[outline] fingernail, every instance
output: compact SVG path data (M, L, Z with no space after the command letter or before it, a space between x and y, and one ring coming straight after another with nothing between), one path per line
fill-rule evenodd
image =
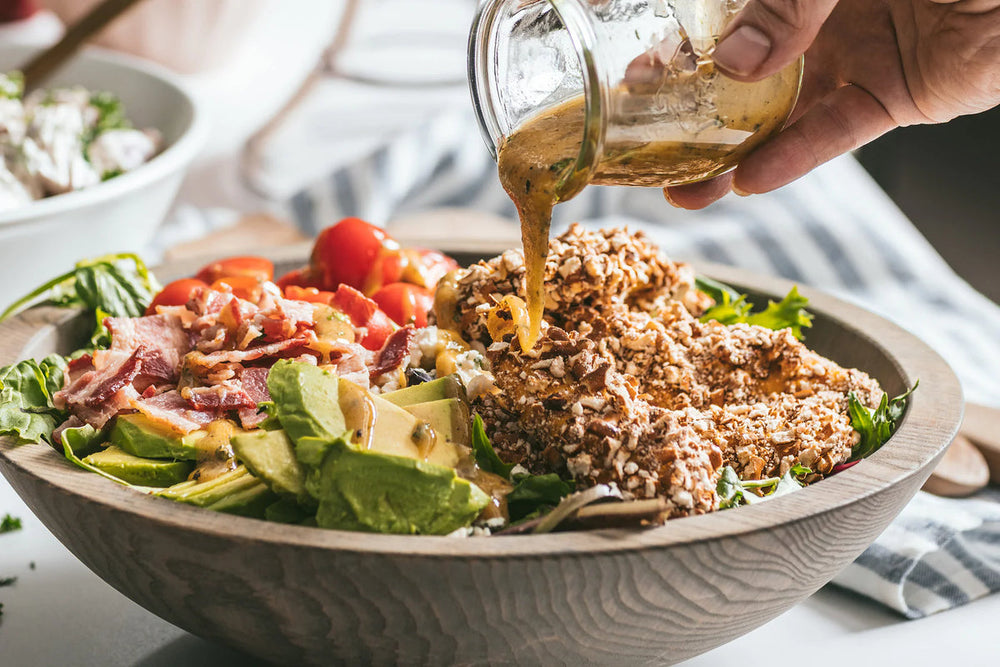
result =
M737 195L743 197L747 197L753 194L753 193L743 190L737 186L734 181L731 185L731 190Z
M675 201L671 199L669 192L669 188L663 188L664 197L668 204L676 208L681 208Z
M740 27L719 43L714 52L713 59L716 64L723 69L734 74L743 75L749 75L755 72L766 60L771 50L771 43L769 38L761 31L749 25L745 25Z

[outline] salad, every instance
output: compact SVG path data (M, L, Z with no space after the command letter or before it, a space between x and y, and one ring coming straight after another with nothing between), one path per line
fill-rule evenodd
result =
M134 129L126 116L122 103L116 96L106 92L92 92L80 87L40 90L23 97L23 80L18 72L0 75L0 211L17 208L38 199L89 187L134 169L151 159L161 149L162 141L158 131Z
M745 297L666 258L641 235L617 229L590 233L577 226L551 241L546 273L546 317L537 346L520 348L528 316L516 295L524 280L523 258L516 250L463 269L439 251L399 247L383 230L351 217L321 232L306 266L279 277L265 257L235 257L209 263L196 274L161 287L137 256L119 255L83 262L10 306L0 320L36 304L82 308L93 323L89 338L70 356L28 360L0 369L0 431L22 442L48 442L75 464L145 493L221 512L325 528L389 533L469 536L617 525L653 525L668 519L735 507L793 491L853 464L885 443L904 412L906 395L890 401L873 378L810 352L800 340L812 321L797 291L757 312Z

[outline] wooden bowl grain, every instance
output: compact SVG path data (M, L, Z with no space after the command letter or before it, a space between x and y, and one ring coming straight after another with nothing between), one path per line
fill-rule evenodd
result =
M921 379L904 421L890 442L864 462L802 491L758 505L673 521L659 528L471 539L374 535L275 524L214 513L137 493L74 467L46 445L18 445L0 438L0 470L36 515L87 566L122 593L164 619L195 634L280 664L669 664L697 655L758 627L816 591L856 557L882 532L920 487L957 432L963 415L960 383L943 360L914 336L880 317L815 290L803 289L817 317L807 343L842 364L869 371L893 395ZM0 364L69 349L79 319L65 312L37 308L0 327ZM724 267L703 266L703 272L760 298L784 296L792 284Z

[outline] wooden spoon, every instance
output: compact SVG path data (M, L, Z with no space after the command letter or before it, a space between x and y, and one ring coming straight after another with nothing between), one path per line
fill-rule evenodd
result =
M1000 484L1000 409L974 404L966 404L964 423L959 431L975 445L985 458L990 474L990 481L995 484Z
M963 497L968 496L984 488L990 481L990 472L983 454L964 436L958 435L952 443L933 472L923 486L923 490L938 496L953 497Z
M24 77L24 89L26 93L37 88L60 67L92 36L98 32L140 0L106 0L96 6L68 29L59 41L34 57L20 69Z

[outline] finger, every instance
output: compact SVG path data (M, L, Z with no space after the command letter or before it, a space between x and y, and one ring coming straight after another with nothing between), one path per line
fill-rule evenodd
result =
M898 125L877 99L859 86L849 85L838 89L816 104L798 120L742 160L734 175L733 190L742 195L769 192L798 178L831 159L866 144Z
M750 0L724 31L713 55L714 62L724 72L736 80L753 81L772 75L791 63L807 50L836 4L838 0Z
M704 208L725 196L731 190L732 172L701 182L664 188L664 196L670 204L678 208L693 210Z

